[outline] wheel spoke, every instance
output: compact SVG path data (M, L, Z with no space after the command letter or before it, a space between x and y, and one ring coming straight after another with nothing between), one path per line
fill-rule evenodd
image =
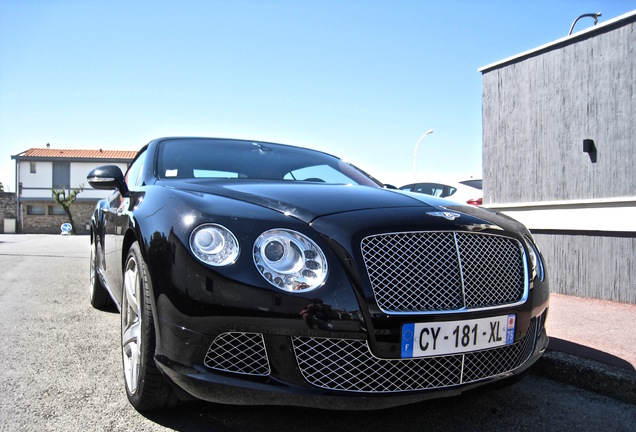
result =
M139 280L136 268L136 266L131 269L127 270L125 274L124 287L124 293L128 306L128 308L135 312L136 315L139 308L138 300L139 284Z
M122 350L123 354L124 372L127 387L130 392L134 394L137 389L140 365L140 357L139 346L135 343L131 343L124 346Z
M91 292L93 291L95 278L95 263L94 246L91 247L90 264L90 288Z
M138 270L138 266L135 260L131 259L127 264L124 276L124 282L122 304L122 354L124 366L124 373L127 387L130 393L135 393L139 383L139 376L141 365L141 359L142 339L141 335L142 327L142 323L140 305L142 288Z
M127 323L127 327L124 329L122 339L122 346L125 347L129 345L129 344L134 345L139 345L139 340L141 329L141 323L139 319L134 320L134 321Z

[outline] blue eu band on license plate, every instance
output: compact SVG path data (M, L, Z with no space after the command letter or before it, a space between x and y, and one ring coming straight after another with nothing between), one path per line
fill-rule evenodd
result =
M420 323L411 323L402 325L401 350L401 357L405 358L447 355L481 350L510 344L514 343L514 336L516 321L516 314L510 314L501 316L459 321Z

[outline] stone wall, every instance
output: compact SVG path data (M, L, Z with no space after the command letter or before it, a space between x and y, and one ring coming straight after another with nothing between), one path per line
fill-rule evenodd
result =
M15 193L0 192L0 233L4 233L4 224L5 219L16 219L16 198Z
M22 228L22 233L29 234L60 234L62 223L70 222L65 214L60 215L50 214L50 210L49 206L56 206L56 203L52 201L31 201L22 203L22 215L23 219ZM69 207L75 224L76 234L81 235L89 234L90 230L90 221L96 205L96 201L76 201ZM27 206L43 206L47 209L44 215L30 215L27 211Z

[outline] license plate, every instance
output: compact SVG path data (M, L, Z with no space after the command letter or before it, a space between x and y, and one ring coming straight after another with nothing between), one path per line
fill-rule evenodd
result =
M514 335L516 315L511 314L501 316L468 320L444 322L422 323L411 323L402 325L401 358L422 357L455 354L486 349L514 343Z

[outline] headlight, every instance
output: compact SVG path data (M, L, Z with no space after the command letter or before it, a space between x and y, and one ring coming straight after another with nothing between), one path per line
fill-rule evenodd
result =
M253 253L254 262L261 275L270 283L276 287L285 291L306 291L314 289L322 285L327 277L327 263L324 253L312 240L298 232L284 229L274 229L265 232L258 237L254 244Z
M214 266L225 266L234 263L238 257L239 253L239 246L236 238L231 231L221 225L215 224L204 224L196 228L192 233L190 237L190 247L194 255L200 260L206 264Z
M540 281L544 281L544 270L543 265L540 254L533 240L527 236L523 236L526 243L529 253L530 260L531 260L533 276L536 275Z

